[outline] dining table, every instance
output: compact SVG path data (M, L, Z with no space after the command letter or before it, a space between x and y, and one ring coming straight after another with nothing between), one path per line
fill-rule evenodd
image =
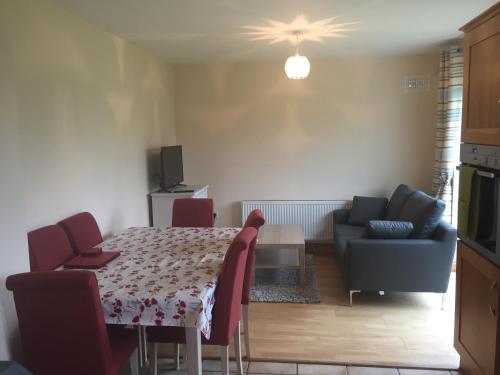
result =
M145 326L163 326L184 327L186 331L186 346L189 375L198 375L202 374L201 343L201 335L208 339L211 333L211 321L218 276L221 270L225 255L232 241L241 228L219 227L204 228L172 227L131 227L99 244L103 251L119 251L121 255L103 267L93 270L97 279L106 324L114 324L139 326L140 354L141 363L147 363Z

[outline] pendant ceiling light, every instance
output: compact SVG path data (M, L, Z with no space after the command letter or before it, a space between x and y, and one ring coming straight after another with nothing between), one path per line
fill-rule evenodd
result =
M294 56L290 56L286 61L285 66L285 70L286 74L289 79L305 79L309 75L310 69L310 64L308 58L299 54L300 37L303 33L300 31L295 31L293 33L296 37L296 53Z

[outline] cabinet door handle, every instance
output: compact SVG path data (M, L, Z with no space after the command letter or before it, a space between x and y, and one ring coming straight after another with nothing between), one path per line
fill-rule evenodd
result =
M490 314L493 316L491 317L496 317L496 311L492 306L490 303L489 306Z
M494 281L491 283L490 290L493 290L497 288L497 284L498 285L496 281Z

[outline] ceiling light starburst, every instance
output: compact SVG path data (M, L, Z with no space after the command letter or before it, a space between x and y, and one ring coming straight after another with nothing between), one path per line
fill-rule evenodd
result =
M266 19L267 25L261 26L242 26L249 31L242 34L250 36L251 40L268 40L270 45L287 41L294 45L296 39L294 33L297 29L301 31L301 39L304 41L322 42L325 38L338 38L345 37L345 32L356 31L351 26L357 24L357 22L341 23L335 23L336 17L327 18L315 21L308 21L305 15L298 15L294 20L289 23L282 22L277 20L270 19Z
M293 79L304 79L309 75L310 69L310 64L308 58L299 54L299 45L301 41L307 41L322 42L327 38L339 38L344 37L346 32L355 31L351 26L358 22L340 23L335 23L336 17L326 18L311 22L303 15L299 15L291 22L287 23L271 19L266 19L267 25L261 26L242 26L249 31L242 34L249 36L251 40L258 41L262 40L267 41L271 45L282 42L289 42L296 45L296 54L288 58L285 64L285 71L288 78Z

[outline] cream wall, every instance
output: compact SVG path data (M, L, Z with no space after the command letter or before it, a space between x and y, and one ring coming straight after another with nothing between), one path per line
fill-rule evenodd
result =
M12 352L18 352L19 346L16 337L15 313L10 295L4 287L6 278L9 274L26 271L28 263L28 256L26 248L24 196L24 188L19 146L19 139L16 114L16 91L15 80L12 74L13 65L10 54L2 54L0 61L0 178L0 360L11 357ZM5 33L0 32L0 46L5 46Z
M0 258L0 359L10 358L15 352L15 325L11 296L4 288L6 275L28 270L26 231L55 222L67 216L83 210L93 212L104 234L120 231L130 225L149 225L147 194L153 188L152 177L157 167L157 152L162 144L175 144L173 85L172 68L145 50L108 33L99 30L44 0L1 0L0 5L0 156Z
M313 61L309 79L298 81L288 80L284 75L282 63L196 65L175 67L175 104L177 140L183 146L184 170L187 183L210 183L210 195L214 198L218 215L218 225L239 225L241 221L240 201L247 199L351 199L354 194L369 195L388 195L401 182L429 191L431 186L435 132L436 85L435 78L438 68L438 55L431 54L416 56L344 59L325 61ZM430 75L433 79L432 89L426 92L407 94L402 88L402 78L407 75Z

